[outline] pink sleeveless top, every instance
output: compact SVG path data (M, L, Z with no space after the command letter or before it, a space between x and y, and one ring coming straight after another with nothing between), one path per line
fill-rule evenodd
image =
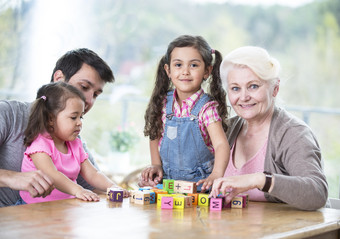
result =
M224 177L231 176L247 174L250 174L258 172L263 172L264 170L264 162L266 153L267 145L267 139L265 143L258 152L239 169L235 168L233 161L233 154L235 143L234 144L231 149L229 162L227 168L225 172ZM263 192L257 189L252 189L245 192L244 193L248 194L249 198L249 200L256 201L267 201L264 196Z

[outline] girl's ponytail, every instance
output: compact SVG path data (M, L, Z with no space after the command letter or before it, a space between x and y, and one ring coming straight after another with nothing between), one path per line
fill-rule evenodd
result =
M39 97L41 98L36 99L31 108L28 124L25 131L24 132L24 144L26 147L30 146L33 141L35 140L38 135L39 134L45 131L46 131L46 126L49 127L48 124L49 120L48 113L46 107L46 102L48 99L47 100L46 96Z
M149 137L152 140L156 139L161 137L161 131L163 126L161 118L162 116L162 112L163 102L171 86L171 82L167 75L167 74L163 66L169 62L166 56L163 56L160 61L158 65L156 79L154 88L144 117L145 119L144 135Z
M220 116L222 120L222 125L225 132L227 131L227 125L228 111L226 101L226 93L224 89L223 88L222 81L220 75L220 65L222 61L222 55L219 51L215 50L212 50L213 57L213 61L212 64L213 68L211 73L211 77L209 93L213 98L213 100L217 101L219 105L217 109Z

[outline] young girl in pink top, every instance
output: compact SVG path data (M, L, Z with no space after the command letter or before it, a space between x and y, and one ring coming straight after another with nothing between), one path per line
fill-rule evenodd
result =
M82 127L82 117L84 113L85 99L81 92L74 87L66 83L60 82L44 85L38 90L37 99L32 106L28 124L25 133L24 143L27 148L25 152L22 167L22 172L37 170L41 170L51 178L54 184L55 188L49 196L43 197L32 198L27 191L20 191L20 193L23 203L33 203L57 200L71 198L75 197L87 201L99 201L99 196L95 193L82 187L76 183L76 179L80 173L91 185L100 190L105 191L108 187L117 187L112 181L96 169L87 158L88 156L83 149L81 141L78 136ZM124 196L128 196L128 192L124 190Z

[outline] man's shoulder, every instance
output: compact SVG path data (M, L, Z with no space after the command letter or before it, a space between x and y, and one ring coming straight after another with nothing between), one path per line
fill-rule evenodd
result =
M26 110L30 107L31 103L25 102L14 100L0 100L0 106L1 112L10 111L22 110Z

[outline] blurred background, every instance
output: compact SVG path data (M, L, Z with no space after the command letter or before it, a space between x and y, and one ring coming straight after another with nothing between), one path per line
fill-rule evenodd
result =
M94 50L109 64L114 73L116 80L115 84L108 84L92 109L84 118L82 136L104 172L112 176L120 184L132 172L150 164L148 139L143 136L144 114L153 87L156 68L159 60L166 50L168 43L181 34L202 35L212 47L220 51L224 55L235 48L245 45L257 45L265 48L282 63L281 85L279 95L281 105L308 123L318 138L323 154L325 170L329 184L331 197L338 197L339 193L340 155L340 79L340 0L286 0L282 1L230 0L173 0L169 1L147 0L143 1L133 0L0 0L0 99L14 99L33 102L37 90L41 85L49 82L56 60L66 52L74 48L85 47Z

